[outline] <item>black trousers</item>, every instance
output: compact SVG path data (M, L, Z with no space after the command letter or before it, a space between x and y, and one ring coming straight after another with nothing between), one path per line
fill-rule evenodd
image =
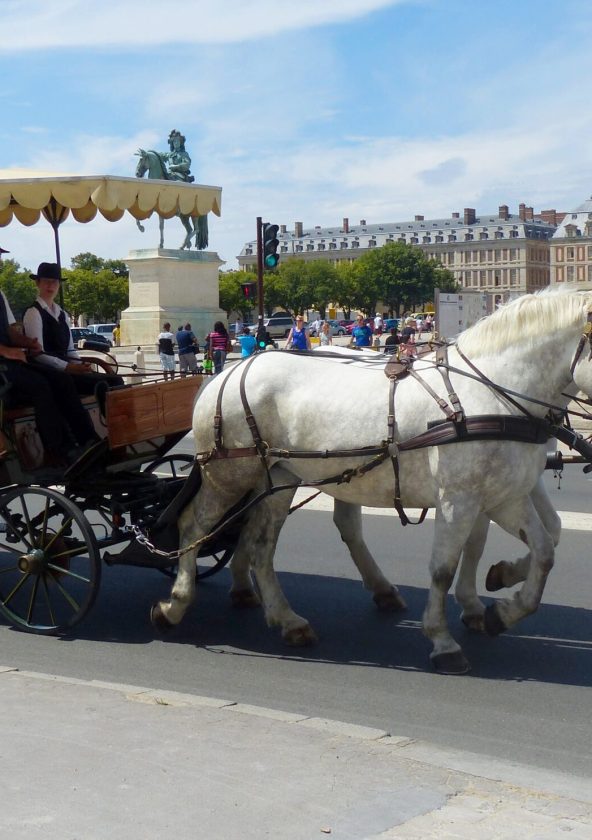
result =
M11 402L21 403L33 406L38 431L45 448L56 455L62 455L71 445L70 430L78 445L97 438L91 419L81 403L70 377L23 362L3 359L0 364L0 369L12 387L9 393Z

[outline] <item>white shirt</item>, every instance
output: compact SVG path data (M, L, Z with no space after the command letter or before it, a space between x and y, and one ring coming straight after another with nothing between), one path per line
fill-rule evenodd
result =
M42 349L44 349L43 338L43 324L41 314L34 305L25 312L23 323L25 335L37 339ZM69 362L51 355L42 354L36 357L36 361L58 370L65 370ZM58 320L62 311L61 307L54 302L50 307L41 297L37 297L36 302L53 317ZM74 362L81 361L80 357L74 347L72 337L70 332L69 344L66 353L69 360ZM68 327L70 330L70 317L64 312Z
M382 326L383 322L382 317L377 315L374 319L374 325L375 329L379 329Z

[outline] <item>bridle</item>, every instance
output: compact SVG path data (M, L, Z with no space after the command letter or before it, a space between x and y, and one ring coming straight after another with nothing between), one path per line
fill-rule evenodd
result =
M588 361L592 360L592 311L587 312L587 320L583 332L581 336L572 361L570 367L570 373L573 378L574 371L587 342L589 344L589 350Z

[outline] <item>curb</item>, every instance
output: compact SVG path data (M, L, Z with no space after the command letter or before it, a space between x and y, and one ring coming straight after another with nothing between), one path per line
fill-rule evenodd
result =
M301 726L318 731L320 735L345 737L372 743L390 751L396 750L399 758L425 765L509 785L516 788L529 789L534 793L569 799L592 806L592 782L588 778L502 760L460 750L446 748L402 735L394 735L384 730L337 720L315 717L223 699L128 684L75 678L23 670L9 665L0 665L0 674L10 674L14 676L119 693L127 701L179 708L215 708L235 713L270 719L292 726Z

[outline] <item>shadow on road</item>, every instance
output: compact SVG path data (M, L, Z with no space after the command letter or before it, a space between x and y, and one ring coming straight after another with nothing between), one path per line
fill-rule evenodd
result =
M283 643L277 628L267 629L261 609L238 610L231 607L228 596L231 576L225 571L200 585L197 599L180 626L170 630L162 639L169 645L192 645L219 655L265 658L421 671L429 670L429 644L421 632L421 618L427 594L424 588L400 587L409 609L403 613L385 614L377 611L370 596L358 581L301 573L279 573L281 584L293 608L308 619L319 637L318 645L306 648L290 648ZM590 612L584 609L553 605L542 605L536 614L522 621L514 630L494 639L468 632L460 622L458 606L450 596L448 606L451 628L472 664L472 675L491 680L532 681L579 686L592 686L592 642L590 638ZM156 636L149 620L150 603L170 592L170 580L150 570L121 568L106 570L96 605L70 637L106 643L114 642L133 645L149 644Z

